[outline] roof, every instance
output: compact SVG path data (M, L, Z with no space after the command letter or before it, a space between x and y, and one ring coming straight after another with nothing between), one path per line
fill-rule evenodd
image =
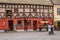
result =
M16 3L27 4L35 4L46 5L51 5L53 4L49 1L51 0L0 0L0 3Z
M55 4L60 4L60 0L53 0L51 1Z

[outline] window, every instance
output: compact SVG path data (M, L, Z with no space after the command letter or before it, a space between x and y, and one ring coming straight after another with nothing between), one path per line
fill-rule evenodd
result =
M14 8L14 5L12 5L12 8Z
M50 18L53 18L53 14L51 12L49 15Z
M40 12L38 8L37 11L38 12Z
M47 13L48 13L48 9L44 9L44 12ZM51 12L51 11L50 10L50 12Z
M25 12L30 12L30 10L29 9L25 9Z
M14 12L17 13L18 12L18 8L14 8Z
M33 9L34 14L37 10L36 8L33 8Z
M1 8L3 6L1 5L0 5Z
M31 23L31 21L29 20L24 20L24 25L30 27Z
M39 6L36 7L39 8Z
M6 17L11 18L12 18L12 10L6 10Z
M18 9L18 12L23 12L23 11L22 7L21 9Z
M20 27L21 29L22 25L22 21L21 20L17 20L19 21L16 23L18 23L18 27Z
M60 15L60 8L57 9L57 14Z
M38 9L35 8L31 9L31 12L35 12L34 13L38 11L36 10Z
M5 7L5 5L2 6Z
M29 8L30 6L29 5L25 5L25 8Z
M11 8L11 5L8 5L9 8Z
M42 12L40 15L42 18L44 17Z
M25 6L21 5L20 4L20 8L23 8Z
M48 17L48 14L46 13L43 15L46 17Z
M43 9L40 9L41 12L43 12Z

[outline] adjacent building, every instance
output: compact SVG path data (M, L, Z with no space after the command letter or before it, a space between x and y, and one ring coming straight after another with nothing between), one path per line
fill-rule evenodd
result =
M53 6L53 5L50 0L2 0L4 1L0 0L0 30L7 30L5 29L12 31L13 31L14 25L15 23L16 25L16 29L19 30L27 30L31 29L34 30L39 28L41 24L42 25L44 26L44 22L45 23L49 24L47 23L53 23L54 15L54 14L58 14L56 13L57 11L56 12L57 8L58 7L60 6L59 5L57 6L58 5L54 5L54 9L55 7L54 11L55 10L53 15ZM59 15L60 10L58 13ZM59 7L58 9L59 11Z
M54 11L53 9L54 13L54 25L60 29L60 0L51 0L53 1Z

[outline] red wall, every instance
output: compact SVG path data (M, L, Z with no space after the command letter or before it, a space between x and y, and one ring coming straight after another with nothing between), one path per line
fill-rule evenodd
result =
M18 28L17 26L17 29L21 30L19 29L24 29L24 18L21 18L17 19L19 18L15 19L11 19L5 18L7 19L0 19L0 30L3 30L8 29L8 20L13 20L13 23L17 25L17 20L22 20L22 28ZM33 29L33 21L37 21L37 28L41 27L40 26L40 25L44 25L45 24L40 22L43 21L43 18L26 18L26 20L30 20L31 22L31 26L27 29ZM47 18L48 23L53 22L53 19L49 19Z

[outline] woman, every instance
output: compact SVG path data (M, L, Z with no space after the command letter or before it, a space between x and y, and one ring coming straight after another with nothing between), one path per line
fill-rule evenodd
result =
M49 35L51 35L51 25L49 23L48 28Z

